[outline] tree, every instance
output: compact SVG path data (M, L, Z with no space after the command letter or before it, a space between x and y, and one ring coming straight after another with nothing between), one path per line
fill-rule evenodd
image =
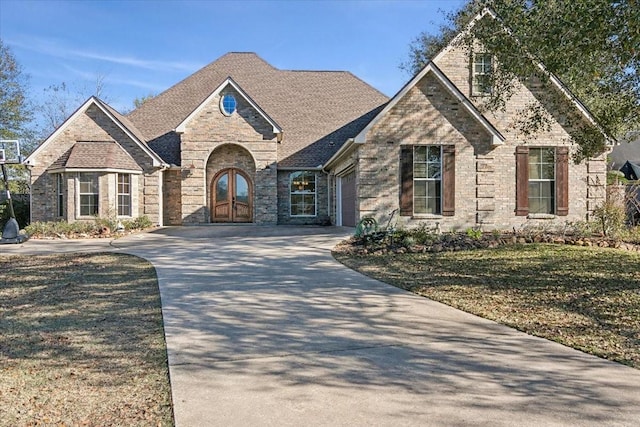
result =
M28 76L22 73L22 69L8 46L4 45L2 39L0 39L0 139L19 139L25 131L32 118L32 109L27 97L27 90Z
M428 60L466 26L470 19L487 6L496 12L499 19L483 19L473 26L467 37L463 37L458 43L468 47L472 46L474 40L480 40L486 51L496 57L500 65L490 78L494 89L485 106L491 110L502 109L512 93L515 82L536 78L548 83L551 74L558 76L565 84L590 110L606 135L623 140L630 130L640 128L640 5L637 0L471 0L458 11L448 16L447 22L436 35L423 33L411 43L409 61L400 66L415 74ZM576 160L602 153L606 140L601 132L586 124L572 123L571 139L581 147ZM531 105L529 110L520 119L521 130L533 134L548 125L548 121L537 105ZM561 102L556 98L543 100L551 104ZM535 66L538 61L545 65L545 71Z
M151 93L147 95L139 98L136 97L133 102L134 105L136 109L139 108L145 103L156 96L155 94Z
M90 96L96 96L106 102L109 100L105 98L105 75L97 75L95 82L95 86L81 85L74 83L69 84L65 82L51 85L44 89L44 100L41 106L40 111L44 120L44 123L40 133L43 138L47 136L56 129Z

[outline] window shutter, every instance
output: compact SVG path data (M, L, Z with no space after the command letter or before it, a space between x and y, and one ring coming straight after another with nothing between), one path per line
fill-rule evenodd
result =
M455 212L455 145L444 145L443 150L442 165L443 169L442 178L442 190L443 194L442 199L442 216L454 216Z
M400 162L400 172L401 176L400 193L400 216L413 216L413 145L401 145Z
M528 204L528 194L529 164L529 148L524 146L516 146L516 208L515 212L516 216L527 216L529 211Z
M558 147L556 150L556 214L559 216L567 216L569 212L569 202L568 167L569 147Z

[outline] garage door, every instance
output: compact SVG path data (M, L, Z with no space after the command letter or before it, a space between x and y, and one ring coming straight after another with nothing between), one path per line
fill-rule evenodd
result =
M356 210L355 208L356 192L355 172L351 172L341 178L341 202L342 224L344 226L356 226Z

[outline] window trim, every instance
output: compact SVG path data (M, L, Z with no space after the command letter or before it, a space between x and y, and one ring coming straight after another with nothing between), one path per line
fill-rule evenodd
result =
M236 97L231 93L226 93L221 96L220 100L220 104L219 106L222 113L224 115L228 117L232 116L237 110L238 103ZM228 99L232 99L233 101L233 109L230 111L228 111L225 105L225 100L227 100Z
M490 83L483 91L479 86L478 81L478 77L486 78L487 76L490 80L490 77L493 72L494 62L493 55L487 52L478 52L472 54L471 69L471 95L479 97L491 96L493 92L493 87ZM491 71L487 72L485 69L486 65L485 61L486 57L490 59L489 64ZM484 71L480 72L476 71L476 65L481 64ZM482 58L482 61L478 62L478 58Z
M132 217L132 178L131 174L121 173L116 173L116 210L119 217ZM122 176L122 178L127 177L127 182L122 184L127 186L128 190L125 194L120 192L121 183L120 180ZM127 198L128 202L126 205L120 203L121 196ZM125 205L128 209L128 213L121 213L120 211L121 207L125 207Z
M100 199L99 178L98 174L89 172L79 172L77 177L78 199L78 217L82 217L87 218L95 216L99 214L100 203ZM95 196L95 213L85 214L82 213L82 196ZM84 193L81 191L83 179L83 177L90 177L94 184L96 193Z
M443 145L414 145L413 150L413 196L413 216L421 216L425 215L430 216L441 216L443 211ZM426 162L418 162L426 165L428 176L428 170L429 164L435 164L435 162L430 162L428 156L428 150L433 147L439 148L439 164L440 166L439 179L429 178L416 178L415 168L416 164L416 150L424 147L427 149L427 158ZM439 197L429 197L428 190L426 190L426 199L434 198L438 200L437 212L416 212L416 181L421 182L438 182L440 192Z
M528 193L528 207L529 205L528 214L531 215L557 215L557 190L558 192L557 183L557 153L555 147L530 147L529 152L528 161L529 165L527 185L529 188L531 183L536 183L540 184L553 182L552 193L552 204L550 212L532 212L530 207L532 198L529 190ZM543 152L545 149L553 153L553 160L551 163L547 162L542 162L533 164L541 167L544 164L553 164L553 179L544 178L534 179L530 179L532 162L531 164L532 155L531 154L533 150ZM538 200L545 200L549 198L538 197Z
M292 172L289 176L289 184L288 188L289 196L289 216L293 218L316 217L318 216L318 203L317 190L318 182L317 173L312 171L306 171L305 170ZM292 196L296 195L313 195L314 201L314 215L300 214L293 214L293 207ZM310 176L313 176L314 190L315 191L311 192L304 190L292 191L293 181L297 174L306 174Z

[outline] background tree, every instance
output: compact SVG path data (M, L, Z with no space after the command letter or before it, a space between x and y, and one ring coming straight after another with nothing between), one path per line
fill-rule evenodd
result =
M636 0L575 0L569 1L547 0L471 0L458 11L448 16L446 24L435 34L422 33L410 44L409 60L400 66L411 73L416 73L469 22L472 17L487 6L499 15L499 20L483 19L459 42L469 48L475 39L481 40L487 52L495 55L500 65L492 77L493 92L485 107L491 110L502 109L513 92L514 83L535 77L547 82L551 73L559 77L565 84L590 110L606 134L623 141L629 131L640 128L640 3ZM585 124L573 123L570 138L581 147L576 160L598 154L603 151L606 140L600 132ZM528 111L523 113L517 125L526 134L533 135L549 123L539 106L531 105ZM536 67L535 60L544 63L547 73ZM559 102L557 98L544 101Z
M135 109L139 108L145 103L156 96L155 94L151 93L149 95L143 96L139 98L136 97L133 102Z
M0 38L0 139L16 139L20 138L27 128L33 116L32 108L27 97L28 76L22 73L22 69L8 46L7 47Z
M44 139L62 124L65 120L69 118L78 107L91 96L95 96L106 102L109 102L106 92L106 77L100 73L96 78L95 85L80 84L76 82L69 83L65 82L51 85L44 89L44 95L40 111L43 121L40 131L40 136Z

